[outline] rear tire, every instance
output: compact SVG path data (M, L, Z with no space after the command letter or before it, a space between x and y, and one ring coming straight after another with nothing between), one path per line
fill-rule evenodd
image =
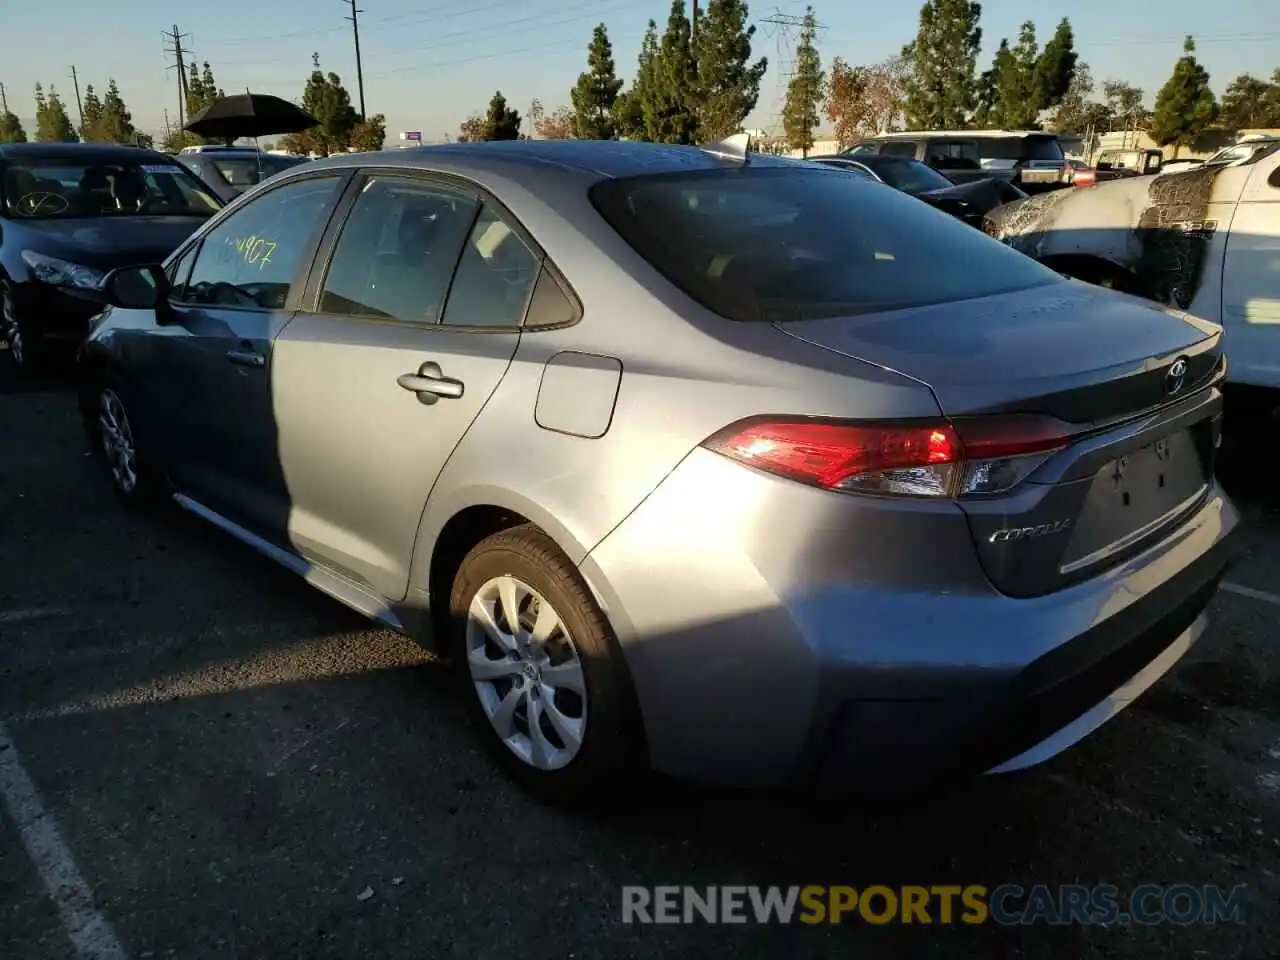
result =
M587 805L618 794L644 770L638 711L616 638L576 568L548 536L532 524L494 534L477 544L462 561L451 592L449 652L476 725L506 773L539 798L561 805Z

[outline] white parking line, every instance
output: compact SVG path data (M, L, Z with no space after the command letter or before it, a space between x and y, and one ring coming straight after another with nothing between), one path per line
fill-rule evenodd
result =
M62 922L79 960L124 960L126 954L107 921L95 908L91 892L79 871L49 811L44 806L34 785L21 764L15 745L6 728L0 724L0 792L26 849L59 912Z
M1229 582L1220 583L1220 590L1240 596L1280 606L1280 595Z
M66 608L29 608L4 611L0 611L0 624L16 623L69 615L72 611Z

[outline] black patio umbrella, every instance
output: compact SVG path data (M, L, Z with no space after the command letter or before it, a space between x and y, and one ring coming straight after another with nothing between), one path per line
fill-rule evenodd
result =
M296 105L276 96L247 93L220 98L202 110L185 125L185 130L203 137L226 140L228 144L239 138L299 133L317 125L318 121Z

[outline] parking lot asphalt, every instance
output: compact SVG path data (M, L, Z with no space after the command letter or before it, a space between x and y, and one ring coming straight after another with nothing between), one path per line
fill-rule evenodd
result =
M24 958L518 957L522 958L759 957L1273 957L1280 932L1280 600L1280 509L1242 484L1241 504L1249 519L1246 554L1213 604L1211 628L1187 658L1132 708L1064 756L1025 774L987 780L892 811L663 785L628 810L586 816L541 807L496 775L441 668L405 639L374 626L223 535L174 509L134 516L117 506L87 449L66 384L17 382L0 354L0 789L0 957ZM1123 891L1145 883L1249 885L1245 922L1213 926L874 926L857 919L835 926L623 925L622 885L795 884L1113 884Z

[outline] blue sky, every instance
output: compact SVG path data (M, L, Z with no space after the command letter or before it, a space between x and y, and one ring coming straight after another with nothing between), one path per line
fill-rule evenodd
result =
M72 108L71 65L78 69L82 89L91 82L99 90L114 76L141 130L161 131L166 108L176 122L177 94L162 35L176 20L197 58L211 61L220 84L227 92L248 88L298 98L316 51L324 69L338 72L356 98L354 59L347 4L340 0L225 0L187 5L157 0L127 0L129 15L122 18L117 5L87 0L6 1L0 14L0 76L12 110L30 124L33 84L54 85ZM497 88L523 113L535 96L549 109L568 101L568 89L585 66L585 48L595 23L607 24L621 76L629 82L647 19L665 22L669 6L662 0L476 0L467 6L437 0L361 0L361 36L368 112L386 114L390 139L400 130L421 130L426 141L455 133L462 118L483 107ZM1274 0L1074 0L1068 4L985 0L983 67L1002 36L1013 36L1031 10L1043 43L1066 10L1075 30L1077 48L1098 79L1121 78L1147 89L1149 102L1168 75L1186 34L1197 36L1198 54L1219 93L1231 78L1244 71L1266 76L1280 64L1280 26ZM814 2L823 30L818 44L825 64L838 55L853 63L870 63L894 53L915 34L919 4L910 0L900 3ZM770 57L771 68L750 126L771 127L781 102L777 69L779 38L763 24L757 32L756 52ZM804 12L801 0L751 4L752 18ZM48 42L50 23L56 23L57 43Z

